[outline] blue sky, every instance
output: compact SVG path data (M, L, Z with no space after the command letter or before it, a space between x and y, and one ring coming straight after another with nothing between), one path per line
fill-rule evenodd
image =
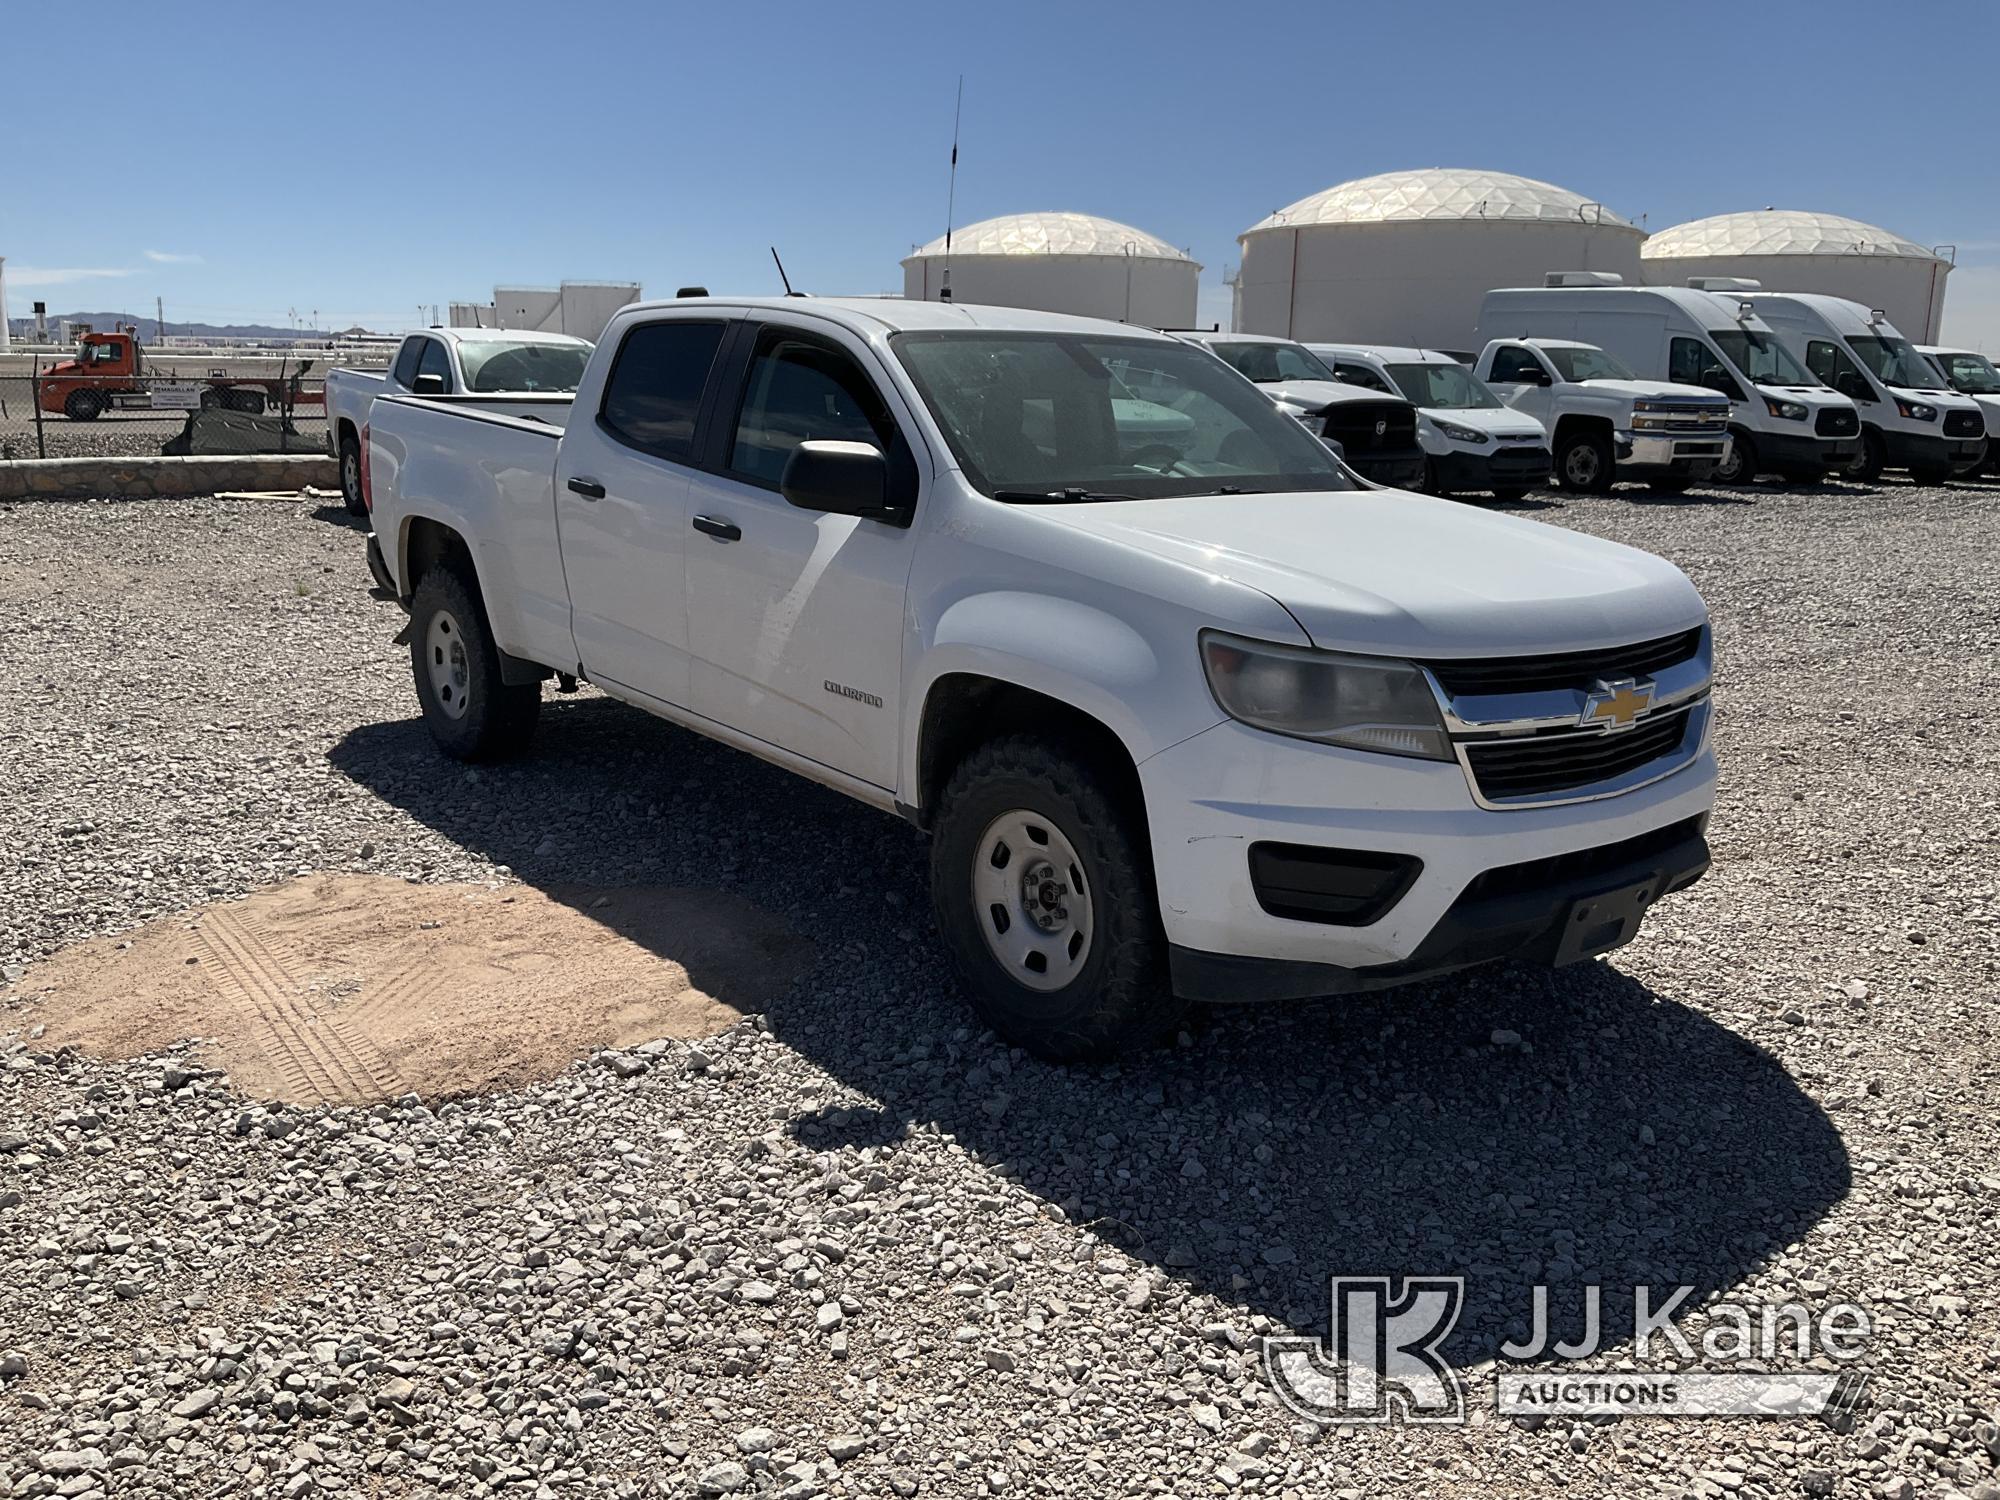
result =
M489 299L494 283L636 278L657 296L689 282L729 291L776 291L767 246L778 244L796 286L826 293L899 289L898 259L943 230L953 89L966 76L957 221L1031 209L1076 209L1125 220L1190 249L1203 264L1204 316L1226 315L1235 234L1275 208L1349 177L1414 166L1481 166L1556 181L1655 229L1707 214L1774 205L1842 213L1960 251L1946 303L1946 334L2000 350L2000 186L1991 126L2000 3L1770 3L1688 8L1518 0L1516 4L1010 4L978 6L539 4L350 0L262 8L238 25L176 7L107 3L19 7L0 32L13 67L0 236L15 317L41 297L55 310L167 308L168 320L302 322L400 329L427 304Z

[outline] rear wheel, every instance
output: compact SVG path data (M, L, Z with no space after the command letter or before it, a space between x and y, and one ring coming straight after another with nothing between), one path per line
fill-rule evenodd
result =
M499 648L493 639L476 589L449 567L435 567L422 576L412 601L410 644L415 685L427 728L442 751L459 760L490 760L520 754L532 736L541 704L540 684L510 685L503 680Z
M1011 736L981 746L955 769L942 795L932 845L932 885L938 925L975 1009L984 1021L1010 1042L1055 1061L1094 1061L1164 1032L1183 1015L1187 1003L1173 995L1142 819L1082 751L1025 736Z
M347 513L359 517L367 516L367 509L361 485L361 456L358 440L351 432L342 436L340 444L340 476L343 499Z
M65 415L72 420L82 422L94 421L105 408L105 399L98 391L87 389L79 389L70 393L64 403Z
M1842 473L1845 478L1864 483L1871 483L1878 479L1886 463L1886 449L1880 434L1872 429L1864 428L1858 453L1848 464Z
M1731 486L1747 485L1753 482L1759 472L1759 455L1753 438L1746 431L1733 431L1729 453L1714 469L1713 476L1718 483Z
M1564 488L1584 493L1603 494L1611 489L1614 473L1614 458L1609 440L1601 431L1581 427L1565 435L1560 442L1555 462L1556 476Z

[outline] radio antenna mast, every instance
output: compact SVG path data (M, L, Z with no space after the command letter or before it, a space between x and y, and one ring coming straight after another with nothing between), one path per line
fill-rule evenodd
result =
M790 297L795 297L800 295L793 290L785 271L775 246L771 246L771 252L785 290L785 296Z
M951 302L950 270L953 224L955 213L955 181L958 162L960 127L962 112L963 74L958 79L954 113L954 125L950 158L947 218L945 236L945 251L939 298L943 302Z

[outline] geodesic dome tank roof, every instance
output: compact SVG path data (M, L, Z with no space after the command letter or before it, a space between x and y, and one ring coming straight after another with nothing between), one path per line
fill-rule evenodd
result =
M1769 209L1726 214L1695 220L1659 231L1643 245L1641 255L1647 259L1775 255L1863 254L1931 260L1940 258L1931 250L1883 228L1841 216L1811 212Z
M1385 173L1341 183L1293 203L1253 225L1243 237L1264 231L1312 226L1430 220L1582 223L1637 230L1627 219L1582 196L1553 184L1508 173L1481 170L1440 168Z
M1152 235L1119 221L1073 212L1033 212L991 218L956 229L952 235L951 254L967 256L1131 256L1193 263L1183 251ZM908 259L943 257L946 248L942 236L914 251Z

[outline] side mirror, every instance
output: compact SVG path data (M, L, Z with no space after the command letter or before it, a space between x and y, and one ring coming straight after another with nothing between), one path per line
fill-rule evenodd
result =
M420 396L441 395L445 394L445 376L435 373L421 373L414 376L411 388L413 393Z
M887 507L888 463L881 450L871 444L828 440L813 440L800 443L788 457L780 482L780 492L791 505L803 509L834 514L868 517L880 515Z

